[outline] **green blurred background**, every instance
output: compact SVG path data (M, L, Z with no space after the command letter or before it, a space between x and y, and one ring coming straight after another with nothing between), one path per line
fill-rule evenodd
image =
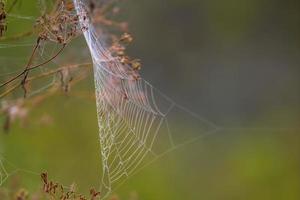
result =
M143 77L180 104L200 114L205 118L224 128L217 133L172 152L132 177L115 192L123 199L128 199L131 193L138 193L139 199L150 200L249 199L300 200L300 137L299 132L300 106L300 2L296 0L251 0L127 0L120 4L123 10L119 18L129 22L131 32L135 39L134 43L129 47L129 54L142 59L143 65L142 73ZM52 178L67 185L76 182L80 191L86 192L91 186L99 186L101 174L101 165L95 102L64 96L54 96L31 112L27 127L15 124L8 134L0 132L0 151L1 155L22 169L27 169L36 172L47 170ZM30 48L20 47L18 48L0 48L0 73L6 73L21 68L30 54ZM24 0L16 6L13 13L24 16L37 16L38 12L36 0ZM11 18L8 22L8 35L29 30L34 21ZM17 173L22 179L22 185L33 190L40 187L39 176L23 173ZM85 54L75 47L84 44L81 37L68 46L69 54L60 59L68 62L79 54ZM77 88L93 92L93 81L92 76ZM54 122L49 125L42 125L37 122L42 115L52 116ZM1 116L0 121L2 124L5 118ZM10 184L10 178L3 186ZM0 45L8 43L0 40ZM35 39L28 38L29 43Z

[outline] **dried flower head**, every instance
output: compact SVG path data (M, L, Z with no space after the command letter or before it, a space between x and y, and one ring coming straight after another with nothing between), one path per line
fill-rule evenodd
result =
M89 199L90 200L95 200L99 198L100 198L100 192L97 191L93 188L90 189L90 197L88 198L81 194L78 194L76 190L76 184L74 183L69 187L64 187L62 184L53 182L53 181L48 179L48 175L47 172L43 172L41 175L41 177L43 185L43 192L49 196L51 198L49 199L69 200L85 200Z
M28 191L24 189L20 189L16 194L15 199L18 200L27 200L29 196L29 192Z
M38 31L40 38L44 40L48 40L62 44L66 44L67 43L82 33L82 32L88 28L84 26L82 27L79 22L79 16L75 13L74 8L72 1L61 1L53 10L52 12L43 15L37 19L36 23L36 27Z

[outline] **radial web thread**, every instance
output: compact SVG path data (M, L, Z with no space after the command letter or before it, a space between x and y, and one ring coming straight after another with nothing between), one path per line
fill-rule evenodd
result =
M87 1L74 0L76 10L81 19L82 26L88 27L84 34L93 61L99 131L103 171L102 184L102 194L105 194L104 198L116 187L130 176L162 155L178 146L170 129L167 119L168 115L176 108L184 109L167 97L162 94L146 81L139 78L135 78L136 73L130 66L122 64L119 59L113 56L106 47L103 38L101 38L101 26L100 28L93 24L87 15ZM215 125L207 121L199 119L204 127L204 133L208 133L218 128Z

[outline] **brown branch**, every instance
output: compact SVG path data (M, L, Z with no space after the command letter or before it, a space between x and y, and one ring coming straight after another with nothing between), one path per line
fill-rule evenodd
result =
M50 62L54 59L62 52L66 45L67 44L63 44L62 48L53 56L51 58L44 62L32 67L28 67L31 65L27 65L25 69L19 74L17 75L5 82L0 85L0 88L5 86L9 84L17 79L31 70L35 69L44 65ZM37 45L34 49L33 53L32 54L31 56L32 58L37 48ZM21 84L23 84L27 81L26 80L25 78L25 82L23 78L23 80ZM32 59L28 60L30 61ZM27 62L29 63L31 62Z
M27 79L27 81L32 81L45 77L50 76L63 70L68 69L75 69L81 67L88 67L92 65L92 63L81 63L83 64L79 64L69 65L63 66L53 70L51 70L47 72L39 74L35 76L33 76ZM15 90L20 87L20 84L17 84L12 87L8 89L8 90L1 94L0 95L0 99L6 96Z
M25 84L26 84L26 80L29 74L29 70L28 70L30 66L32 63L34 57L36 53L36 49L37 50L40 43L40 36L37 40L37 42L30 57L28 62L24 70L24 77L22 81L21 82L22 87L24 91L24 99L26 96L27 92Z
M15 90L21 85L17 84L15 85L4 92L5 93L0 94L0 99L6 96Z
M44 65L50 62L54 59L63 51L66 46L66 43L64 43L60 50L53 56L51 58L44 62L35 66L28 68L28 71L35 69Z
M7 13L10 13L18 1L19 0L14 0L13 2L7 11Z
M27 94L26 81L30 71L37 68L42 66L50 62L54 59L62 52L66 45L66 43L64 43L61 49L53 56L49 59L44 62L32 67L28 67L30 66L32 60L29 60L29 62L25 70L26 72L24 73L24 77L21 83L22 87L24 91L24 98L26 98ZM34 50L34 51L32 55L34 55L38 46L39 45L37 45ZM40 40L41 39L38 39L38 44ZM32 56L31 59L33 58Z
M27 64L24 70L20 73L7 81L0 85L0 88L6 85L7 85L20 77L27 72L27 70L32 62L34 56L39 45L40 39L38 39L36 44L33 50L33 52L32 52L28 62L27 63Z
M47 99L48 98L52 96L57 94L58 90L61 88L56 85L54 85L43 95L37 96L31 99L31 101L27 101L30 105L35 106L39 105L41 103ZM78 78L73 80L73 81L69 84L73 86L74 85L85 79L87 76L87 74L83 74L80 78L79 76ZM58 93L61 94L66 94L64 93Z
M65 69L71 69L81 67L86 67L91 66L92 63L84 63L80 64L72 65L63 66L53 70L47 71L49 72L42 73L32 77L28 78L28 81L32 81L40 78L46 77L50 75L52 75L61 71Z

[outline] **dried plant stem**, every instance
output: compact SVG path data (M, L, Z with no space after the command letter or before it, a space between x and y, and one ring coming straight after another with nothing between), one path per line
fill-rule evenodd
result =
M45 77L51 75L52 75L61 71L65 69L70 69L82 67L87 67L92 66L92 63L81 63L83 64L69 65L65 66L57 68L58 69L51 70L47 72L39 74L36 76L29 78L28 77L28 81L30 81Z
M21 85L18 84L14 85L14 86L7 89L4 93L0 94L0 99L6 96L18 88L19 88L19 86Z
M41 103L48 98L54 95L58 94L62 94L63 93L58 93L58 90L61 88L56 84L54 84L45 94L37 96L31 99L31 101L26 102L35 106L36 106ZM75 85L86 78L88 76L85 74L81 75L83 76L77 77L79 78L73 80L70 84L71 86ZM63 94L65 94L64 92Z
M30 67L30 64L33 58L35 53L38 46L38 44L37 44L34 49L32 54L26 67L21 73L17 75L5 82L0 85L0 88L5 86L9 84L14 81L20 77L25 74L24 80L23 78L21 85L22 83L23 85L26 81L27 76L29 71L35 69L44 65L50 62L54 59L62 52L66 45L67 44L63 44L63 45L59 51L53 56L49 59L44 62L32 67Z
M53 70L48 71L44 73L39 74L35 76L33 76L27 79L27 81L32 81L49 76L50 76L57 73L62 71L66 69L74 69L82 67L91 67L92 65L92 63L80 63L82 64L78 64L63 66ZM0 93L0 98L2 98L6 96L18 88L21 85L17 84L12 87L11 87L3 93L1 95Z
M32 62L34 56L39 45L39 43L40 39L38 39L36 44L33 50L25 68L22 72L12 78L0 85L0 88L6 85L7 85L20 77L24 74L26 74L29 67Z
M29 74L29 70L28 70L30 66L32 63L34 57L36 53L37 48L38 49L40 42L40 37L39 39L38 37L37 42L30 57L28 62L23 72L24 73L24 77L22 81L21 82L22 87L24 91L24 96L25 98L27 94L26 85L25 87L26 81L26 80Z
M8 8L7 13L10 13L18 1L19 0L14 0L10 7Z
M63 44L59 51L53 56L51 58L44 62L32 67L29 67L27 71L29 71L35 69L44 65L50 62L54 59L63 51L66 46L66 44Z

